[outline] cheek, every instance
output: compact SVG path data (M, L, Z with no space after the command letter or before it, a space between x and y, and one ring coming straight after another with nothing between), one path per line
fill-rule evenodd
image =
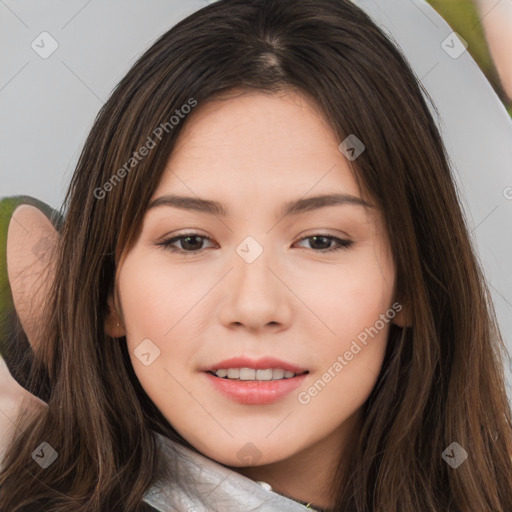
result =
M125 261L118 283L126 331L127 346L135 373L144 389L153 400L157 400L163 384L167 387L172 379L166 370L171 368L174 376L175 371L172 362L179 368L186 367L195 352L195 348L190 341L198 338L187 321L187 314L197 300L197 295L188 279L188 285L173 272L163 272L160 265L138 264L138 259L134 257ZM189 329L189 334L184 338L182 330L186 325Z
M137 264L136 254L132 260L126 260L123 269L123 273L119 280L119 285L127 335L132 344L136 344L137 340L152 337L162 343L171 338L176 329L198 299L198 287L194 280L185 279L173 269L167 269L161 263L152 265L151 261Z
M323 336L318 336L315 345L315 361L318 361L314 378L298 397L298 400L311 415L322 417L325 424L331 426L340 424L364 404L374 388L381 370L394 311L391 307L393 298L393 273L391 267L387 269L381 265L373 258L367 260L337 273L337 282L333 283L326 280L323 292L316 295L318 308L323 314L322 319L329 328L323 330Z
M311 314L307 314L310 329L314 321L318 329L318 333L326 341L332 338L333 344L327 343L327 346L334 346L340 350L351 340L375 324L390 307L393 299L394 277L393 268L388 261L381 258L377 259L373 251L361 252L346 264L329 266L319 269L314 273L303 273L302 285L297 287L297 295L304 297ZM379 331L383 327L379 321Z
M310 323L314 321L323 334L317 337L318 341L315 345L315 356L320 363L318 370L319 381L311 393L330 388L323 395L323 400L337 400L341 395L348 409L362 404L373 389L383 362L389 333L389 327L394 315L392 308L394 284L394 268L390 258L378 253L374 249L360 252L350 265L337 266L335 272L317 275L314 289L312 281L308 286L316 292L309 294L311 309L318 313L321 323L314 317Z

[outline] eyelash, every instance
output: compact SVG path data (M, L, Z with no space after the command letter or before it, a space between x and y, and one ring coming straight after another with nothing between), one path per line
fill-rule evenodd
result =
M179 253L185 256L191 256L200 253L203 249L196 251L186 251L172 246L173 243L188 237L196 237L210 241L213 240L209 237L192 232L190 233L186 233L163 241L157 244L165 249L175 253ZM334 241L338 242L339 245L327 249L313 250L315 252L324 253L335 252L341 250L347 250L352 246L354 242L350 240L341 239L331 235L318 233L299 239L298 242L312 238L317 237L325 238Z

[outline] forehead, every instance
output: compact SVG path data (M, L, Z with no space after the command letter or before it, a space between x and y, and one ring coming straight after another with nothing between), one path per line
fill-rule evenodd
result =
M211 100L199 105L186 120L153 198L165 192L185 192L211 196L222 190L244 196L257 194L269 200L287 195L299 195L339 192L355 195L360 194L349 163L338 148L340 141L314 101L302 93L288 91L276 93L243 92L223 98Z

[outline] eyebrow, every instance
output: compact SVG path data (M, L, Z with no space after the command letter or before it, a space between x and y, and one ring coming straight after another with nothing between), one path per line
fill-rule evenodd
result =
M361 198L347 194L326 194L290 201L284 204L280 212L282 217L299 214L330 206L347 205L363 206L373 208L374 206L365 201ZM220 202L196 197L174 195L170 194L161 196L152 201L147 208L147 211L162 206L174 207L185 210L191 210L222 217L228 217L228 211Z

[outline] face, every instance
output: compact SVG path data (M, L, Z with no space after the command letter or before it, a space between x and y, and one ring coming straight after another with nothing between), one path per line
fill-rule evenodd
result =
M122 331L126 338L134 370L142 386L165 417L183 437L205 455L231 467L278 463L321 446L324 454L337 453L376 382L382 364L390 322L398 323L394 298L395 272L381 213L374 207L361 205L361 196L345 156L339 151L337 137L311 101L295 93L265 94L252 92L220 101L211 101L198 107L182 132L144 218L143 229L134 247L122 258L116 279ZM326 195L342 195L341 201L324 202L310 198ZM206 370L231 369L226 380ZM197 200L220 202L217 210ZM190 198L172 201L168 196ZM223 362L233 358L246 358L241 361Z

